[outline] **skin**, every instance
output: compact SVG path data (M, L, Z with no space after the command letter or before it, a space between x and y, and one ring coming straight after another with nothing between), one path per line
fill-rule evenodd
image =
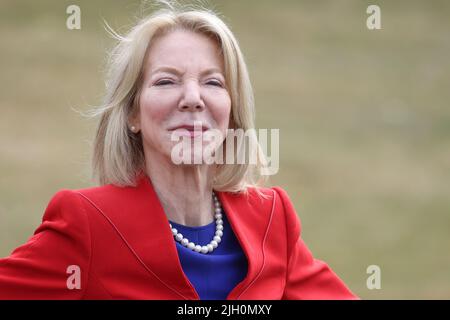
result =
M140 99L139 113L130 124L135 126L142 134L147 174L151 179L168 219L174 222L189 226L201 226L214 222L214 209L212 195L212 185L216 170L216 164L174 164L171 158L171 150L177 142L171 141L172 128L180 124L199 121L211 129L220 130L224 137L230 121L231 100L225 81L223 60L218 45L211 39L204 35L185 30L176 30L154 39L144 62L144 76ZM220 145L221 141L212 142Z

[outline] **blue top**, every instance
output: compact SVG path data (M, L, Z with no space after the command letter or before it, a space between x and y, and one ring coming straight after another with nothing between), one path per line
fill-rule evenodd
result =
M238 241L235 236L223 210L222 209L223 231L222 239L218 246L210 253L204 254L196 252L185 247L180 243L174 239L182 267L184 272L196 290L201 300L225 300L228 295L235 286L244 279L247 273L247 259ZM182 225L170 221L173 227L183 234L184 237L198 245L207 245L213 239L216 229L215 221L205 226L194 227Z

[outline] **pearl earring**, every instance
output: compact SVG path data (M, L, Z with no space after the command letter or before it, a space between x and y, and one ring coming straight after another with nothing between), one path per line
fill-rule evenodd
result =
M136 131L136 127L135 126L131 126L130 130L131 128L131 131L135 132Z

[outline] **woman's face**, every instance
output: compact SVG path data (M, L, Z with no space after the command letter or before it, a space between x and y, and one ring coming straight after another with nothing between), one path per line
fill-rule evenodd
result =
M228 127L231 107L231 99L225 84L223 60L217 44L211 39L204 35L184 30L176 30L158 38L154 41L149 49L144 66L144 71L143 85L140 96L140 108L138 118L134 123L137 129L141 131L146 157L150 153L156 152L170 158L172 149L178 142L170 140L173 130L182 126L189 126L184 129L192 131L191 126L200 121L204 130L215 129L220 131L224 138ZM204 135L192 137L193 133L182 130L187 136L181 139L198 139ZM217 147L221 144L216 140Z

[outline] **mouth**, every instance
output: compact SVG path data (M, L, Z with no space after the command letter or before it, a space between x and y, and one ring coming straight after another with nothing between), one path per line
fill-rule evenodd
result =
M206 131L210 129L208 126L201 124L193 124L195 125L187 124L183 124L171 128L167 131L169 131L173 133L175 130L179 135L184 136L195 137L201 135Z
M179 129L184 129L190 131L206 131L210 129L207 126L201 125L196 126L192 125L182 125L180 126L179 126L169 129L169 131L173 131Z

